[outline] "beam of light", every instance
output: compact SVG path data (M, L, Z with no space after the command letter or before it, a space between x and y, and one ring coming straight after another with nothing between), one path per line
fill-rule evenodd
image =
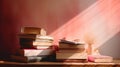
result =
M82 12L62 26L52 33L51 35L53 35L57 38L55 39L60 39L65 37L65 38L69 40L79 39L82 41L80 42L85 42L86 36L90 36L91 39L94 40L94 44L93 42L94 48L97 48L101 46L101 45L112 37L120 31L120 22L119 24L120 18L119 20L120 14L120 6L119 8L120 4L120 0L99 0L87 9Z

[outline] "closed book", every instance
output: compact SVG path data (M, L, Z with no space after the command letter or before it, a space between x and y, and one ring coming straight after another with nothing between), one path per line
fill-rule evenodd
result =
M42 45L38 46L33 46L35 50L36 49L53 49L54 47L55 46L51 46Z
M45 56L24 56L12 55L9 57L9 61L21 62L25 63L32 62L41 62L46 61L46 62L50 61L54 62L52 61L56 61L55 54L51 54L53 55Z
M109 56L101 55L88 55L88 61L93 62L99 62L103 63L108 62L112 62L113 61L113 57Z
M42 28L34 27L22 27L21 29L21 33L30 34L35 34L46 35L47 32Z
M78 53L85 52L85 48L78 49L74 48L76 49L70 49L64 48L66 49L59 49L58 52L62 52L67 53L69 52L74 53Z
M52 42L46 42L42 41L44 42L40 41L20 41L21 46L23 44L34 45L32 46L37 45L52 45Z
M45 42L33 41L28 41L30 42L26 41L22 41L21 43L20 41L20 45L21 47L25 46L28 47L26 46L30 47L31 45L31 47L34 46L52 46L54 44L51 42Z
M103 63L112 62L114 60L111 58L106 58L102 59L95 59L95 61L93 62L100 63L100 62Z
M42 39L36 38L35 41L44 42L53 42L53 40L51 39Z
M61 43L60 45L59 43L59 48L85 48L85 45L84 44L80 45L75 45L65 44Z
M27 49L32 48L34 47L32 46L41 46L45 45L48 46L52 46L52 44L53 46L52 41L47 40L49 41L45 40L35 41L35 40L27 38L20 38L20 44L21 48L27 48L25 49L29 48Z
M22 33L24 34L18 34L19 39L20 38L29 39L33 39L33 40L37 39L42 40L53 40L53 37L49 36L42 36L39 34L26 34Z
M88 61L85 59L58 59L55 61L60 62L71 62L69 63L73 62L78 63L83 63Z
M49 36L37 36L39 37L35 37L38 38L40 40L49 40L53 41L55 39L53 37Z
M19 49L16 54L20 56L45 56L50 55L54 53L54 50L52 49Z
M61 39L59 43L62 44L60 43L65 44L76 45L81 45L82 43L77 42L73 41L69 41L67 40Z
M84 52L80 53L76 53L68 52L70 53L62 52L56 52L56 59L87 59L87 53Z
M36 34L26 34L22 33L24 34L18 34L18 37L21 38L31 39L35 39L41 36L42 35Z
M21 56L11 55L10 58L11 61L22 62L37 62L41 61L43 57L30 56Z
M33 41L33 46L37 46L44 45L52 46L54 44L51 42L45 42L37 41Z
M94 56L94 62L104 62L102 63L108 62L112 62L113 60L114 59L110 56L100 55L96 55L98 56Z

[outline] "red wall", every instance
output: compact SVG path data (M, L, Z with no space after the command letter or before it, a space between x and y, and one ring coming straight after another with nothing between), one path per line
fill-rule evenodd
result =
M120 7L119 9L120 1L118 0L1 0L0 11L1 9L0 16L1 14L0 29L0 42L1 48L0 46L0 51L1 55L3 53L8 54L12 52L14 53L17 48L19 48L19 42L17 36L18 33L20 33L20 27L25 26L30 26L41 27L45 29L49 35L54 37L56 42L60 39L65 37L65 38L69 40L80 39L81 42L88 43L85 41L94 41L93 46L94 48L98 48L99 47L109 40L109 39L113 37L120 31L119 27L120 25L119 21L120 13ZM112 54L107 54L115 57L120 57L120 55L114 55L114 51ZM111 48L107 48L113 50L115 50ZM118 43L119 43L118 41L117 45L118 47ZM111 44L109 45L114 45L112 44Z

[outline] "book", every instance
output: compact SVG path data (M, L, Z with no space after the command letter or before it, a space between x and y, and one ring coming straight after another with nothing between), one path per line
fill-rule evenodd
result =
M54 40L53 37L49 36L43 36L39 34L28 34L22 33L24 34L18 34L19 39L20 38L27 39L37 40L35 39L40 40L52 40L53 41Z
M37 37L40 41L40 39L43 40L52 40L53 42L54 38L50 36L39 36Z
M49 62L53 61L51 62L56 61L55 54L54 52L54 54L45 56L22 56L16 55L12 55L9 57L9 61L21 62L25 63L34 62L45 62L43 61L48 62Z
M49 42L20 42L20 45L21 49L26 49L39 48L44 47L42 48L47 48L53 46L53 44Z
M100 62L103 63L108 62L112 62L113 60L114 59L110 56L100 55L88 55L88 61L92 62L96 62L96 63Z
M62 39L59 43L59 49L84 49L85 48L85 44L78 42L76 42L65 40Z
M72 52L74 53L70 52L67 53L63 52L56 52L56 59L87 59L87 53L85 52L80 53L76 53Z
M62 39L58 42L61 44L65 44L74 45L80 45L83 44L78 42L72 41L70 41Z
M78 63L83 63L88 61L85 59L58 59L55 61L60 62L71 62L69 63L73 62Z
M69 52L74 53L78 53L85 52L85 48L81 49L83 48L79 49L74 48L76 49L68 49L70 48L66 49L67 48L63 49L59 49L58 52L62 52L67 53Z
M44 42L53 42L53 40L51 39L41 39L37 38L33 41Z
M24 34L18 34L18 37L21 38L33 39L34 40L42 35L38 34L28 34L22 33Z
M36 35L32 34L23 34L23 36L20 36L19 40L21 48L33 48L34 46L38 46L43 45L52 46L53 38L52 37L44 36L39 36L39 38L36 38ZM22 34L21 33L21 35L22 35ZM26 36L27 36L27 37L26 38Z
M35 34L46 35L46 31L42 28L34 27L22 27L21 29L21 33L30 34Z
M38 46L43 45L52 46L54 44L51 42L45 42L37 41L33 41L33 46Z
M52 49L19 49L16 53L16 55L21 56L45 56L50 55L54 53L54 50Z
M94 62L98 63L102 62L100 63L108 63L113 61L113 59L111 58L106 58L102 59L95 59Z
M24 63L33 62L38 62L42 61L43 57L31 56L21 56L11 55L9 59L9 60L19 62L26 62Z
M53 49L55 47L53 46L49 46L45 45L42 45L38 46L33 46L34 49Z
M106 62L112 62L113 60L114 59L110 56L101 55L97 55L95 56L94 57L94 62L101 62L105 63Z
M77 48L75 49L80 48L85 48L85 45L84 44L80 45L76 45L68 44L60 43L59 46L60 50L62 48L70 48L68 49L73 48Z
M34 41L20 41L20 44L23 45L30 45L35 46L39 46L43 45L52 46L54 44L51 42L46 42Z

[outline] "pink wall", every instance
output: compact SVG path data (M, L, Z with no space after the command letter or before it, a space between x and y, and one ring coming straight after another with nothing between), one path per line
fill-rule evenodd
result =
M2 17L0 19L1 19L0 24L0 31L1 29L0 36L0 41L1 45L0 49L0 53L3 53L8 54L15 51L18 47L19 49L19 44L17 36L18 33L20 33L20 27L25 26L30 26L41 27L45 29L47 31L48 35L52 36L55 38L55 42L64 37L69 40L80 39L80 41L86 43L86 40L88 40L88 38L92 41L94 41L93 46L95 48L97 48L103 45L103 44L106 45L105 43L110 39L116 35L120 30L120 22L119 24L120 18L119 20L120 14L120 7L119 9L120 1L118 0L1 0L1 5L0 7L1 11L0 13ZM107 54L117 58L120 57L120 55L118 54L114 55L113 56L114 52ZM115 50L115 49L106 47L106 49L110 49ZM119 41L115 47L119 46ZM106 53L105 53L102 54L106 54L107 52L105 49ZM114 44L109 44L112 45Z

